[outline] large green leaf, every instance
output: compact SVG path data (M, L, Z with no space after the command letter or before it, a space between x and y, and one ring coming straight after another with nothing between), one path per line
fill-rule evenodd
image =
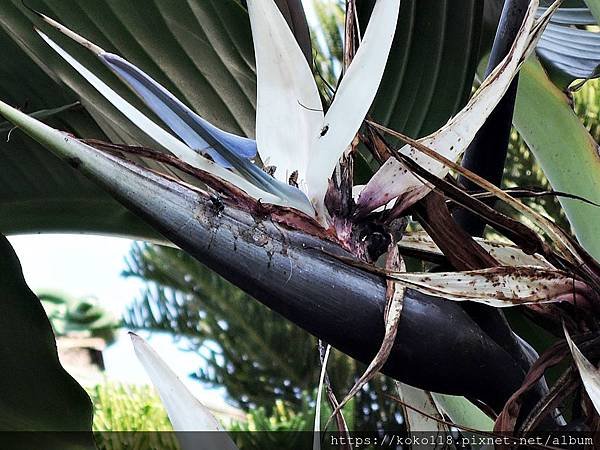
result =
M585 0L585 2L589 8L596 19L598 21L600 21L600 1L598 0Z
M492 431L493 427L493 421L480 409L475 405L463 397L454 396L442 394L432 393L434 399L439 408L443 410L451 419L455 424L475 430L482 431Z
M7 239L0 234L0 285L2 289L0 296L1 307L0 322L0 365L2 372L0 379L0 431L38 431L51 432L40 436L33 433L21 433L14 435L0 434L1 448L41 448L54 450L87 449L94 448L91 432L92 420L92 406L86 393L62 367L59 362L53 333L41 303L26 285L18 259ZM53 432L74 431L82 433L55 433ZM35 445L36 439L44 440Z
M11 126L5 122L0 125L0 230L4 233L50 231L83 231L155 236L152 230L84 177L17 130L10 132ZM0 48L11 58L5 58L0 71L0 95L9 102L27 111L39 111L73 104L76 97L58 86L54 80L35 64L4 32L0 31ZM79 106L55 114L47 121L52 125L85 137L104 138L104 134L83 108Z
M597 144L571 108L568 97L551 82L537 59L532 58L522 67L515 113L513 123L532 151L554 189L573 194L600 204L600 156ZM600 208L575 199L558 198L579 241L595 258L600 259L600 243L598 236L600 229Z
M401 6L400 17L392 50L380 89L372 110L373 117L381 123L413 137L421 137L434 131L442 125L464 104L470 93L479 56L480 38L483 14L483 2L476 0L403 0ZM360 21L365 22L372 8L373 0L358 2Z

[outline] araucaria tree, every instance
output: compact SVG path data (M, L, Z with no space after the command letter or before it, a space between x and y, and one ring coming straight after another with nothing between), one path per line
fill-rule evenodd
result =
M570 3L529 1L347 0L340 77L333 87L322 81L314 68L310 36L300 0L198 0L175 3L37 0L26 3L9 0L0 5L1 44L15 51L21 63L7 69L1 87L0 111L14 129L0 157L2 232L69 230L116 233L175 245L321 341L322 369L319 392L325 387L337 429L347 432L341 408L379 371L396 380L405 421L412 431L463 429L502 433L597 429L600 404L598 313L600 309L599 225L600 163L596 144L571 108L566 90L573 80L594 78L600 57L593 26L600 11L598 0ZM4 288L0 363L8 374L0 384L0 427L4 430L90 430L91 409L83 394L58 364L47 322L37 300L25 287L13 252L4 240L0 279ZM135 350L156 384L174 427L183 430L219 429L218 423L185 389L144 341L133 335ZM500 185L512 123L542 166L554 190L546 193L530 188L503 190ZM330 391L325 373L331 346L368 365L366 371L339 401ZM575 234L575 238L519 198L557 195ZM507 308L515 318L547 331L552 341L538 352L528 342L532 330L522 326L518 337L503 313ZM559 381L549 386L544 371L564 361ZM406 271L407 257L428 262L418 271ZM44 384L17 375L33 368ZM487 56L488 70L475 78L476 67ZM482 239L485 227L495 230L495 240ZM43 152L24 133L62 160ZM233 448L226 435L219 446ZM56 442L57 448L83 444ZM25 340L24 330L40 332Z

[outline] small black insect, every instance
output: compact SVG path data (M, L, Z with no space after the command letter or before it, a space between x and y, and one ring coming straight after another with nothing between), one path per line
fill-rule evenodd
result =
M321 137L325 136L329 130L329 125L326 125L321 129L320 134Z
M288 180L288 184L295 187L298 187L298 172L297 170L293 172L292 173Z
M276 171L277 167L273 165L268 165L270 166L265 166L263 170L268 174L273 177Z
M210 197L210 201L212 202L213 206L217 212L217 213L221 213L224 209L225 207L223 202L221 198L217 195L211 194Z

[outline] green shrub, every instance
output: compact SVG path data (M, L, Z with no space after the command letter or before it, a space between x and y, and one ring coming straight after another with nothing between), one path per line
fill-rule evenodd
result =
M126 385L108 382L88 389L88 393L94 405L94 431L171 431L172 427L159 397L151 386Z
M158 395L151 386L143 386L129 385L107 382L87 389L94 406L94 417L93 428L99 450L175 450L179 448L173 434L169 433L124 433L134 431L173 431L170 422Z

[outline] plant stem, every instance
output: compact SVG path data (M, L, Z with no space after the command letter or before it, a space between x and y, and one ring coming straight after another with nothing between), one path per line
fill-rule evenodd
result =
M501 183L506 158L518 83L517 75L502 100L499 103L464 154L462 165L499 187ZM497 66L508 53L522 23L530 0L506 0L503 9L485 75L486 77ZM475 215L463 209L459 209L455 212L454 216L457 223L473 236L482 236L486 225ZM481 190L470 181L460 176L459 182L469 190Z

